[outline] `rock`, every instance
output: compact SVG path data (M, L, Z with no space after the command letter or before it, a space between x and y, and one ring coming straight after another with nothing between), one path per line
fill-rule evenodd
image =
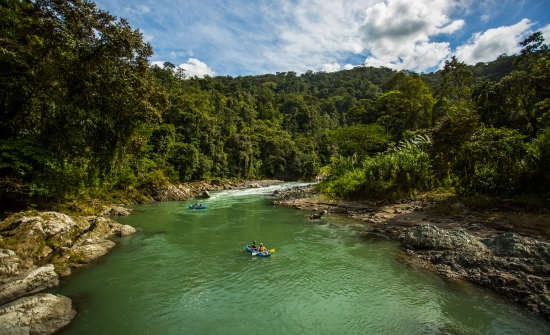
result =
M458 250L480 252L489 252L486 246L482 243L480 239L468 233L461 229L451 230L442 229L429 224L408 228L400 237L401 242L407 247L413 249L449 250Z
M97 215L101 216L127 216L131 214L132 210L129 209L121 206L112 205L110 206L104 206L102 211Z
M133 227L129 225L122 225L121 229L120 230L120 236L123 237L131 235L135 233L136 231L137 230Z
M0 305L23 296L39 292L45 289L53 287L59 284L58 276L52 264L47 265L36 269L28 273L22 278L17 279L0 286Z
M86 240L80 241L74 246L70 250L70 255L69 259L72 266L78 266L84 264L89 263L96 260L107 253L111 249L116 245L113 241L107 240L96 240L88 239Z
M207 190L203 190L198 196L198 198L203 199L211 198L210 197L210 195L208 191Z
M314 220L319 219L323 216L319 213L313 213L309 215L309 219Z
M7 236L17 242L9 246L21 259L38 264L44 263L48 261L52 254L52 249L57 249L63 247L70 247L82 231L89 228L89 223L84 220L74 220L67 215L55 212L22 212L9 217L0 223L2 235Z
M550 263L550 243L535 240L521 237L514 233L506 232L500 234L493 238L484 239L484 242L492 249L495 254L499 256L522 257L533 257L543 259Z
M309 218L313 220L318 219L319 219L324 215L328 213L328 211L327 210L323 210L319 212L318 213L316 208L315 210L316 212L311 213L309 216Z
M13 250L5 249L0 249L0 285L13 280L13 279L20 275L21 272L25 270L23 262L16 254Z
M51 334L70 323L76 314L76 312L72 307L71 299L63 296L58 296L47 293L41 293L32 296L21 298L6 305L0 306L0 334L4 335L35 334Z
M192 190L188 187L183 184L175 185L169 184L150 190L152 197L155 201L179 201L189 199L192 195Z

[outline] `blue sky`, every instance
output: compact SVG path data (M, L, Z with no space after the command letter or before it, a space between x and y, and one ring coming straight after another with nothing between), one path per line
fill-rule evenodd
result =
M438 69L444 61L453 55L470 64L492 60L504 53L511 54L519 51L518 43L534 31L541 30L550 42L550 0L544 0L350 0L237 0L233 1L205 0L98 0L96 5L114 15L126 18L132 26L141 30L145 39L151 43L155 52L151 62L168 61L182 68L190 75L243 75L294 71L300 73L310 70L330 72L364 64L425 72Z

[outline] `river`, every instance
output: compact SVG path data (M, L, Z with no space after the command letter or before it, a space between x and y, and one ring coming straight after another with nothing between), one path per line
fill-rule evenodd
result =
M63 330L63 334L261 334L550 334L548 323L524 312L489 292L465 283L448 282L433 274L406 264L396 242L360 239L353 228L353 221L335 216L324 218L321 224L309 224L306 213L291 209L272 207L269 193L277 187L215 193L212 198L205 201L207 210L189 210L187 202L169 202L135 206L135 214L117 219L121 223L133 225L140 232L126 239L98 264L80 271L65 282L56 292L72 297L79 313L73 323ZM255 257L244 251L245 244L253 239L277 250L270 258Z

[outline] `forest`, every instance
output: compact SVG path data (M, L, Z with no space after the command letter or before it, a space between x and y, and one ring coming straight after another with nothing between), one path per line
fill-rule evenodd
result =
M173 64L166 62L162 67L149 65L153 49L128 22L99 9L94 3L82 0L2 0L0 7L0 201L3 211L26 207L46 207L52 203L81 198L106 198L127 197L137 199L159 185L217 178L304 180L323 179L318 188L329 197L352 199L395 199L439 188L448 188L461 195L477 194L495 197L533 197L547 202L550 197L550 50L539 31L522 41L522 52L517 55L503 55L493 62L470 66L453 57L437 72L424 74L363 66L331 73L309 71L299 75L293 72L237 77L191 78Z

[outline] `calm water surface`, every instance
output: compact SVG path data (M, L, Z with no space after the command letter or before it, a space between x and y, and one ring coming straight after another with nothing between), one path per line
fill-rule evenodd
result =
M206 202L208 210L189 210L187 202L172 202L138 206L136 214L118 219L121 223L134 225L140 233L123 240L119 246L98 264L82 271L72 277L59 289L59 293L72 297L80 313L63 334L315 334L550 334L550 328L547 323L525 313L488 292L469 285L445 282L434 274L413 268L401 262L397 243L387 241L365 241L358 238L352 227L353 221L332 216L324 219L321 225L310 225L304 212L272 206L266 193L273 188L220 192ZM244 243L254 239L278 250L269 258L255 257L244 251Z

